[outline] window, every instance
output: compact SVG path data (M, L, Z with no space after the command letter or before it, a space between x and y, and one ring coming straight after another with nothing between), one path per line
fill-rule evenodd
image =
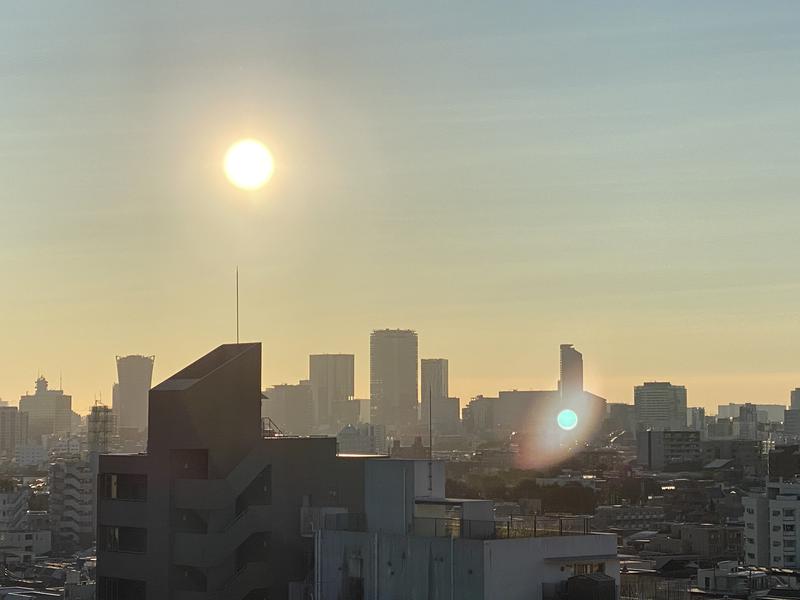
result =
M188 479L208 479L208 450L202 449L175 449L170 451L170 471L173 478Z
M752 544L756 543L755 542L754 538L746 538L747 543Z
M574 575L581 575L595 573L605 573L605 563L578 563L572 565L572 570Z
M784 524L783 527L783 531L786 532L794 532L795 530L795 525L793 524Z
M786 555L785 558L785 562L792 563L794 563L796 558L795 555Z
M746 510L747 514L754 514L754 510L752 508L748 507Z
M791 548L796 546L796 540L792 539L787 539L783 542L784 547L789 547Z
M783 512L785 517L794 517L795 513L795 510L793 509L784 509L784 511Z
M98 580L98 600L139 600L146 597L146 586L144 581L118 578L100 577Z
M748 560L749 559L755 559L755 554L753 553L747 553Z
M120 500L137 501L146 501L147 497L147 476L142 474L115 474L107 473L101 475L100 484L103 498Z
M778 540L776 540L772 542L772 546L774 547L778 547L781 546L781 542Z
M777 532L781 530L781 526L779 525L773 525L772 530L772 531Z
M781 514L780 510L773 510L772 512L772 516L780 516Z
M98 530L98 540L100 548L105 551L112 552L145 553L147 550L147 530L144 528L126 527L108 526L101 526Z

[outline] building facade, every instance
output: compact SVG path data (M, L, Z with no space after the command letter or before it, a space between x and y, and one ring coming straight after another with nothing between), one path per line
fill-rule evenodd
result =
M641 431L637 437L637 462L647 469L657 471L668 469L678 469L699 468L702 456L701 447L700 432L684 430L675 431L653 430Z
M764 494L752 494L743 499L745 527L744 534L744 564L764 567L794 569L799 568L798 555L800 551L800 483L792 482L769 481Z
M370 383L371 423L382 424L390 428L403 428L417 423L418 415L418 339L416 331L384 329L373 331L370 338Z
M653 429L658 430L671 430L676 431L686 428L687 416L687 392L684 386L673 385L669 382L647 382L634 388L634 403L636 416L637 430Z
M351 354L317 354L309 356L309 380L311 388L314 427L319 431L332 432L338 431L342 426L357 422L352 420L351 413L359 409L349 407L354 401L354 371L355 357Z
M28 441L28 413L20 413L17 407L9 406L0 406L0 456L9 460L14 458L17 445L27 445Z
M117 419L111 408L101 405L94 405L90 413L87 418L87 443L89 453L108 453L111 449L117 433Z
M432 412L435 412L440 402L444 399L449 398L449 364L447 359L436 358L432 359L421 359L420 364L421 393L420 404L420 422L427 423Z
M281 384L270 387L265 391L262 403L262 417L269 417L279 428L284 434L297 435L306 435L312 433L314 427L313 423L312 390L311 386L306 379L296 384Z
M94 540L95 478L95 474L88 462L78 458L64 458L56 460L50 464L48 481L49 485L49 512L53 546L61 551L74 551L89 548Z
M134 455L101 455L98 491L97 600L183 600L263 598L287 600L291 590L303 590L312 568L314 552L312 525L328 512L363 512L363 458L337 458L335 438L263 437L260 421L261 397L261 344L230 344L219 347L151 389L147 454Z
M360 599L373 600L388 598L423 600L454 598L461 600L541 600L555 597L558 589L566 589L573 578L591 574L604 580L610 589L606 595L576 594L569 598L615 598L619 580L619 568L615 535L589 533L586 518L565 519L541 517L495 520L492 501L449 499L444 494L444 464L422 460L369 460L365 465L363 486L365 501L364 513L336 515L320 524L315 533L317 547L313 597L320 600Z
M578 351L570 344L560 344L560 366L559 389L561 393L562 401L569 402L581 396L584 390L583 373L583 361L582 354Z
M42 444L42 436L49 435L62 435L69 434L72 429L72 400L71 396L64 394L62 390L52 390L48 388L48 382L45 378L40 376L36 381L35 394L21 396L19 404L19 411L28 415L28 434L30 442L37 444Z
M118 377L118 381L114 391L112 408L118 419L119 427L134 427L139 430L143 430L147 426L148 420L148 393L152 383L152 375L155 356L130 355L116 358Z

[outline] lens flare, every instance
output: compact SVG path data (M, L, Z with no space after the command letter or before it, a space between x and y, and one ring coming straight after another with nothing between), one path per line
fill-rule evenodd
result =
M557 419L557 423L560 428L566 431L570 431L576 427L578 423L578 417L575 411L569 409L565 409L558 413Z

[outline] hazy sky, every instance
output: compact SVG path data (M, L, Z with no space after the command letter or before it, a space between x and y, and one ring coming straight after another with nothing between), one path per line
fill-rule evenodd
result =
M291 382L306 377L309 352L354 352L358 396L368 396L368 339L372 328L411 327L420 333L420 356L450 358L451 390L460 397L556 385L559 342L573 343L585 354L587 387L613 401L631 402L634 384L659 378L688 386L690 406L734 401L787 402L790 388L800 385L800 204L800 3L786 2L396 2L12 1L4 3L0 39L0 397L16 402L40 372L57 384L59 373L81 411L100 393L109 401L117 354L155 354L159 380L234 335L234 267L241 267L242 338L264 343L264 384ZM235 190L223 178L221 163L227 145L242 137L259 137L273 150L277 170L267 189L254 195Z

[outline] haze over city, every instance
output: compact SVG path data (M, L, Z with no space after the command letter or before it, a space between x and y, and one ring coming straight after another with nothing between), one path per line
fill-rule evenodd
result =
M504 389L552 389L556 381L558 343L575 343L586 357L586 386L612 402L632 402L633 386L655 378L686 386L693 407L751 401L785 404L800 378L797 263L798 97L800 74L800 18L794 2L703 4L561 3L455 6L410 2L394 5L238 2L234 8L206 2L111 4L80 2L49 5L46 19L39 3L14 3L0 23L0 173L3 215L0 225L0 397L15 404L40 372L74 396L74 408L85 413L99 393L109 401L117 354L156 354L154 381L160 381L216 344L235 340L234 268L241 268L241 339L263 341L264 385L305 378L309 353L340 352L356 354L356 396L369 397L369 332L378 327L414 328L420 335L420 356L446 356L450 361L451 391L463 400ZM261 191L244 194L226 182L221 163L229 145L246 136L261 139L275 156L274 176Z

